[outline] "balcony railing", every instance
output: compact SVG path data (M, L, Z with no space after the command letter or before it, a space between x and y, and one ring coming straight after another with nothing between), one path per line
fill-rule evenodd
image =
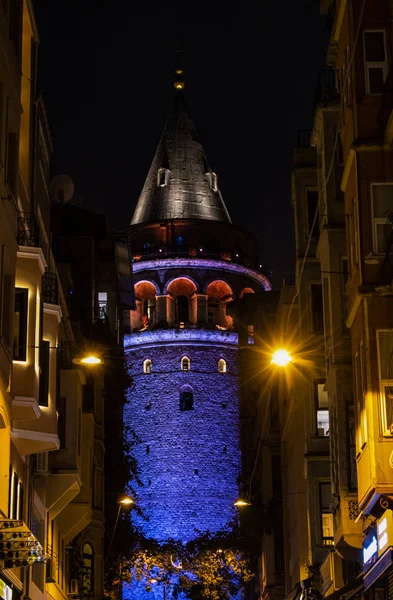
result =
M19 212L18 215L17 241L20 246L40 247L40 232L37 220L35 214L31 212Z
M41 294L43 302L51 304L58 304L58 281L56 273L48 272L48 271L43 274L42 281L42 285Z
M340 95L339 92L339 86L338 71L331 68L329 69L324 69L319 72L318 77L314 100L314 111L317 105L323 105L325 106L329 103L338 100Z

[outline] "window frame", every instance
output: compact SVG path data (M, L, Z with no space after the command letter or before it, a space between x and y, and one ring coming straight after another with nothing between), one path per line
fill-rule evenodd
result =
M322 502L322 495L321 490L322 486L330 486L330 493L331 491L331 481L327 480L318 480L318 508L319 512L320 534L320 540L321 546L334 546L334 521L333 512L329 509L323 507ZM323 514L331 514L331 524L333 536L324 536L323 531L324 528L323 523Z
M143 362L143 373L146 374L151 374L152 372L152 360L150 359L145 359Z
M318 386L321 385L323 386L326 385L326 379L314 379L314 389L315 411L315 429L317 437L322 439L329 438L330 432L330 421L329 406L326 408L321 408L319 402L319 391ZM329 423L328 433L323 435L319 435L318 420L318 411L325 411L328 413ZM328 394L327 397L328 400Z
M376 335L378 364L379 391L380 403L379 401L380 409L380 423L381 433L385 437L393 438L393 417L392 422L388 428L386 412L386 405L385 388L389 387L393 388L393 375L389 378L384 378L381 369L382 362L381 360L380 333L390 333L392 338L392 346L393 344L393 329L376 329ZM392 364L392 374L393 372L393 347L389 364Z
M191 369L191 362L189 357L185 355L181 358L180 363L181 367L181 371L185 372L189 372ZM184 368L184 364L187 364L187 368Z
M14 320L16 314L20 314L19 319L18 345L16 343L15 330L13 336L13 360L19 362L26 362L27 358L28 321L29 313L28 305L29 303L29 288L15 287L14 296ZM16 309L17 295L20 296L21 308L17 313ZM16 349L18 353L16 356Z
M313 240L319 239L320 235L320 220L319 191L317 186L310 186L305 189L305 226L305 239L311 238ZM317 198L318 216L315 222L315 227L311 236L311 228L315 214L312 215L312 219L310 223L309 197L309 193L316 193Z
M373 188L380 186L393 186L393 181L385 181L381 182L372 182L370 189L371 203L370 201L371 209L372 233L372 242L373 254L377 256L385 256L386 252L387 251L381 252L378 249L378 244L377 229L378 225L387 225L386 221L388 217L374 217L374 199ZM393 206L392 209L393 212Z
M383 71L383 83L385 83L388 72L387 50L386 37L386 29L366 29L362 31L363 41L363 57L364 65L365 87L365 91L366 95L373 96L381 96L383 92L371 92L370 87L369 69L376 68L381 68ZM383 33L384 57L384 61L367 61L366 54L366 33Z
M217 365L218 367L218 372L222 374L225 374L227 371L227 362L224 358L220 358Z

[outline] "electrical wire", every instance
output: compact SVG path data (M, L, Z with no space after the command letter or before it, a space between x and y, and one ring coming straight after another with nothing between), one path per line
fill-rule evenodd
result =
M288 315L285 333L285 337L288 332L290 318L294 304L300 292L300 286L308 254L313 236L313 232L319 212L319 202L323 195L326 195L326 188L330 178L335 160L339 137L340 132L339 127L337 127L333 149L330 163L327 175L324 179L322 188L318 195L318 201L311 228L310 229L305 252L301 266L296 291L293 297ZM343 80L343 86L345 86L348 80L349 72L353 62L360 33L366 0L363 0L359 15L359 20L353 46ZM338 122L340 121L343 109L343 105L341 102L338 115Z

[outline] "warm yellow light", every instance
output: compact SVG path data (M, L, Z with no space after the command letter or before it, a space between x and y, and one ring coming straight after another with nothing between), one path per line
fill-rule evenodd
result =
M128 497L125 497L119 501L120 504L125 505L130 505L134 503L134 500L132 498Z
M283 367L287 366L292 360L292 358L288 351L284 349L279 349L274 352L271 362L273 364Z
M234 506L241 507L250 506L252 505L251 501L241 497L234 502Z
M102 360L98 357L93 355L90 355L82 359L81 360L81 364L88 365L97 365L102 364Z
M180 90L184 89L184 82L179 80L177 81L175 81L174 84L175 89Z

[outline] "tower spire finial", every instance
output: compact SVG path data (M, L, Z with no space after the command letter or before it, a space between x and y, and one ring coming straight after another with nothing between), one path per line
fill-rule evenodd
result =
M183 58L180 46L180 42L178 41L176 51L176 59L175 76L174 87L179 91L183 90L185 85L183 75L184 74L183 69Z

